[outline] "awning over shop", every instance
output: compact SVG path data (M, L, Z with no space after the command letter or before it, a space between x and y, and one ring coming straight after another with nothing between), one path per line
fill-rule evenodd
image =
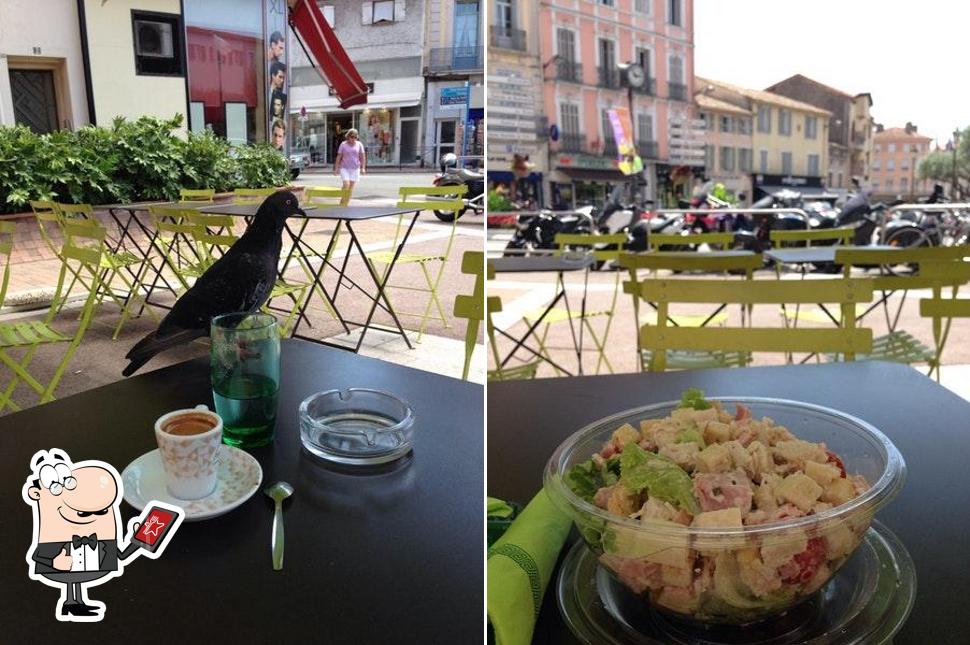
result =
M355 105L366 104L368 100L368 88L315 2L308 0L297 0L289 15L289 24L307 51L311 61L315 59L320 71L339 98L341 108L347 109Z
M602 181L613 182L626 181L630 179L618 170L592 169L562 168L558 169L574 181Z
M511 171L505 171L487 170L487 180L490 182L494 182L511 183L515 177ZM530 182L537 183L542 181L542 173L532 172L527 176L522 178L522 180Z

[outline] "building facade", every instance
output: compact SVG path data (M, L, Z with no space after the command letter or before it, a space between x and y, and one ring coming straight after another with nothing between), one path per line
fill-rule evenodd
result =
M930 153L931 138L918 134L917 126L908 122L904 128L885 128L878 124L872 137L873 141L870 183L874 196L878 199L893 199L897 197L911 201L915 198L928 195L932 189L932 182L918 179L918 164Z
M539 46L543 83L544 112L550 124L548 191L552 208L569 208L588 203L602 203L613 187L629 180L618 169L615 141L607 112L614 107L631 107L631 119L638 150L644 162L645 196L660 203L675 204L678 197L688 195L702 168L703 158L696 140L699 127L693 104L693 0L610 0L595 2L568 0L539 0ZM630 93L622 85L617 63L636 62L645 69L647 80L643 87Z
M548 196L543 193L543 180L548 170L548 121L543 115L542 93L535 90L543 85L537 33L538 5L537 1L490 0L489 15L488 81L488 104L489 114L487 147L488 177L490 188L516 185L516 198L533 201L540 206L545 204ZM512 165L515 155L527 158L531 167L527 176L523 177L514 175Z
M425 0L428 4L424 31L425 39L423 72L426 90L426 106L423 143L426 159L435 166L444 154L453 153L463 157L475 157L474 162L482 162L485 150L484 109L485 105L484 64L484 45L485 41L483 0Z
M868 181L872 147L871 134L873 123L870 111L873 104L871 95L867 93L851 95L799 74L797 74L767 88L766 91L785 96L824 109L831 113L828 126L829 160L826 178L828 189L844 189L851 186L851 177L855 176L864 182Z
M720 81L696 78L700 91L713 98L748 110L753 116L752 146L753 150L752 201L783 188L789 188L806 193L824 193L824 179L828 171L828 124L831 113L826 110L770 92L743 88Z
M702 90L694 95L699 117L704 123L704 134L705 154L704 165L707 179L715 183L720 183L735 194L741 203L749 201L752 193L751 176L753 169L753 115L751 111L728 102L711 97ZM695 83L695 88L702 89L699 84Z
M423 41L426 0L381 0L362 2L340 2L336 0L323 0L318 5L370 90L367 103L344 110L339 107L339 101L318 71L313 67L293 32L289 30L287 46L290 56L289 99L288 103L291 150L308 154L312 163L332 164L347 130L356 128L365 147L369 166L421 164L425 156L422 140L424 77L422 73Z

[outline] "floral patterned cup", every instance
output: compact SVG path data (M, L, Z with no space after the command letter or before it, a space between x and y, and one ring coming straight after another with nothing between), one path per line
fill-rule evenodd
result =
M219 415L208 410L207 406L199 405L194 408L175 410L160 417L155 423L155 434L163 466L167 476L167 486L170 493L180 499L191 500L205 497L212 493L216 484L217 453L222 442L223 422ZM189 434L173 433L173 429L179 426L179 419L201 418L208 425L213 425L210 429Z

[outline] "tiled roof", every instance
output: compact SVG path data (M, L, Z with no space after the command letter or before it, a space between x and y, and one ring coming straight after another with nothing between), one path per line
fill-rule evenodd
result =
M854 97L842 91L800 74L796 74L775 84L765 90L765 91L772 92L772 87L793 79L802 79L815 85L825 91L842 97L852 99Z
M695 82L695 88L710 84L741 95L751 100L786 108L828 117L833 113L818 107L769 92L744 88L720 81L696 77Z
M699 108L709 110L751 116L752 112L732 104L707 95L702 92L695 94L695 101Z
M933 138L923 135L921 135L917 132L909 133L903 128L894 127L885 129L881 132L874 133L873 138L875 141L886 140L891 140L908 139L924 141L931 141Z

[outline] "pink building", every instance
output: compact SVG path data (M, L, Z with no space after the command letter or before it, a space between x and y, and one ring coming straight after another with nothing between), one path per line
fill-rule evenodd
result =
M583 203L600 203L612 187L626 180L617 168L614 138L607 114L610 108L628 106L628 90L621 86L621 76L616 64L632 62L642 65L648 78L643 87L633 92L633 126L639 151L645 165L646 197L670 204L679 195L688 195L696 174L702 170L703 156L687 152L695 125L693 103L693 0L540 0L539 17L540 60L543 68L543 97L546 116L559 135L557 141L550 140L548 180L552 206L569 208Z
M918 177L918 165L930 152L931 138L918 134L916 126L908 122L904 128L887 128L877 125L873 140L873 154L870 169L871 186L875 195L884 198L892 198L899 197L910 201L928 195L932 189L932 182Z

